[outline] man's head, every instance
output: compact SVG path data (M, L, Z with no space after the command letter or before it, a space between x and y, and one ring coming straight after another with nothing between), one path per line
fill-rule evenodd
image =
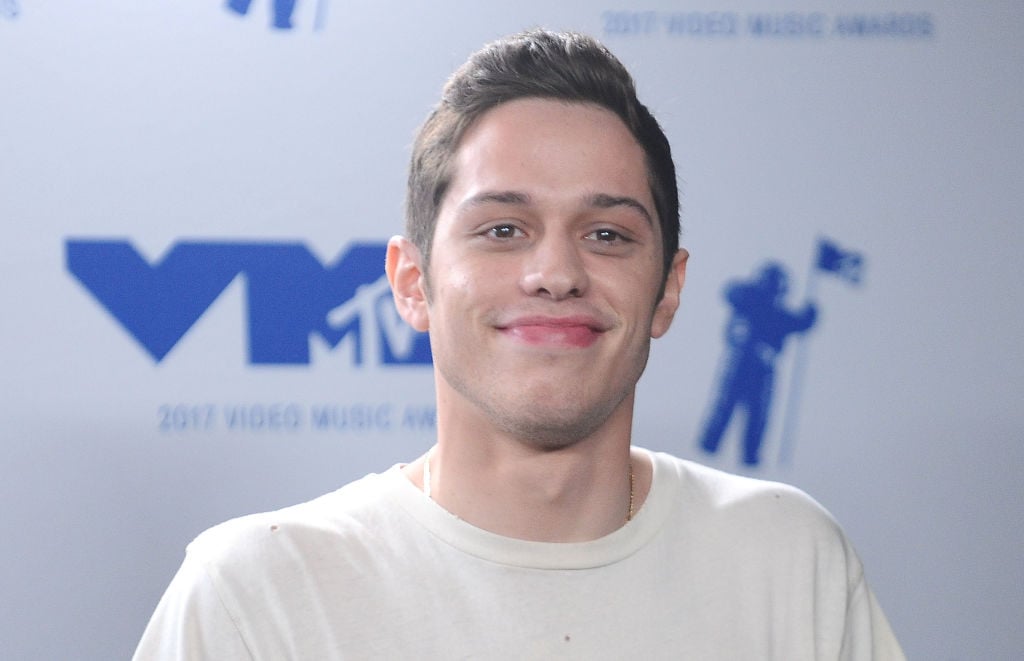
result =
M453 158L466 131L479 117L496 106L517 99L533 97L598 105L611 111L621 119L645 153L648 179L660 226L663 245L663 268L666 275L678 248L679 223L678 198L675 170L667 138L655 119L637 97L633 80L622 64L603 46L591 38L573 33L556 33L534 30L491 43L475 54L454 74L445 86L441 101L421 128L414 145L409 175L406 206L406 235L420 250L425 268L429 261L435 226L440 208L453 177Z
M623 66L591 38L533 31L486 47L455 75L415 143L410 181L408 236L389 241L386 270L400 315L417 331L430 331L438 404L439 435L477 437L486 429L552 450L590 438L628 439L636 383L646 366L651 339L661 337L671 326L683 284L687 252L678 248L677 192L667 139L646 109L636 101L633 83Z

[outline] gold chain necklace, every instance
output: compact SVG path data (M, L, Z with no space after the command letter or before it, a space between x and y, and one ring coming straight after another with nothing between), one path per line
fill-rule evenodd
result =
M626 521L628 522L632 520L634 516L634 501L635 479L632 461L630 461L629 480L629 503Z

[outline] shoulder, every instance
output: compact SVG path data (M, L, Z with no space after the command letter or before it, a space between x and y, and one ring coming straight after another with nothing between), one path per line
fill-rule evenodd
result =
M797 487L782 483L732 474L662 453L656 453L654 457L660 471L675 484L678 501L676 511L690 525L728 535L788 546L801 539L816 545L825 544L839 548L847 545L842 530L832 515L812 497Z
M735 475L661 453L654 455L656 478L665 480L659 487L673 499L671 512L662 526L663 555L677 562L675 570L701 586L710 603L724 604L727 611L741 601L758 613L756 603L770 604L774 614L786 613L793 618L790 633L802 634L813 623L815 657L848 658L880 658L903 658L898 645L864 577L863 565L849 540L832 515L812 497L792 485Z
M248 649L270 650L265 658L286 658L295 632L304 631L310 618L319 615L336 592L351 584L377 549L387 546L384 530L397 528L387 518L399 516L398 508L388 506L390 494L401 474L396 471L370 475L314 500L275 511L249 515L226 521L203 532L189 544L184 562L162 598L139 647L138 658L163 658L157 650L187 650L182 658L251 658Z
M735 475L666 455L657 455L658 466L675 484L675 503L664 527L665 539L680 557L702 556L728 565L737 579L751 584L782 579L792 589L825 592L838 603L843 603L863 582L863 566L851 543L833 516L811 496L796 487L782 483Z
M189 544L187 554L216 573L216 567L242 567L257 564L265 570L291 563L301 564L328 547L336 547L360 540L367 540L367 533L379 527L380 519L389 516L389 508L385 507L390 481L394 476L388 473L371 474L312 500L278 510L247 515L223 522L204 531Z

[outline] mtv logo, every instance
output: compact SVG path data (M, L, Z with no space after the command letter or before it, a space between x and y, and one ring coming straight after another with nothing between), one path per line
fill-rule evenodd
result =
M310 364L310 338L315 332L332 348L351 335L355 338L355 364L431 364L428 337L405 324L394 309L383 268L386 251L385 243L354 243L337 259L326 266L302 243L178 241L161 259L151 265L128 240L71 240L66 241L66 268L157 362L161 362L235 278L244 276L248 317L249 361L253 364Z

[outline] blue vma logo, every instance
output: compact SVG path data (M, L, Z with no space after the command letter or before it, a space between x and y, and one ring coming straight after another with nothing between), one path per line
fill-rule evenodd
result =
M127 240L66 240L66 268L159 364L233 280L244 275L248 316L249 363L265 365L305 365L310 363L310 338L315 333L333 348L350 335L354 344L354 364L423 365L432 363L428 336L409 327L395 311L382 267L386 252L385 243L354 243L335 261L325 266L301 243L223 242L178 241L157 263L150 264Z
M785 302L789 279L787 270L775 261L766 262L748 279L726 283L723 294L731 312L725 331L725 348L715 394L698 443L701 450L712 454L718 452L727 428L738 410L745 412L745 424L741 437L741 462L750 467L762 463L762 447L774 396L777 365L790 336L802 340L816 325L819 307L816 298L818 274L831 274L852 285L861 285L864 262L862 255L841 249L832 241L820 239L808 278L804 301L800 306L789 308ZM782 426L778 463L785 464L790 461L800 393L806 361L806 341L800 341L797 347Z

